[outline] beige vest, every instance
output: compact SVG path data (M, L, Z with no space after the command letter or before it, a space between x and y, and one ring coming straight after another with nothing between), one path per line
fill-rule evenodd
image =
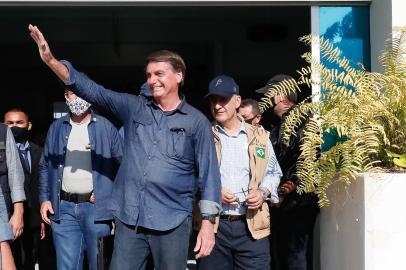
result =
M244 123L248 138L248 147L250 170L250 176L249 189L258 189L268 166L269 156L268 158L269 144L268 146L269 137L268 132L262 128L258 128L249 124ZM271 232L270 227L270 211L268 203L264 202L261 208L257 209L247 209L246 218L249 231L254 239L260 239L270 235ZM221 165L221 143L217 131L213 125L212 130L214 138L218 161ZM218 225L218 222L216 222L216 229Z

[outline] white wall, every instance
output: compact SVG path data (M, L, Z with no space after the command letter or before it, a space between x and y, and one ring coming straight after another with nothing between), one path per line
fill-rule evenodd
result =
M406 174L383 174L379 177L372 175L361 175L347 190L337 184L328 191L332 206L321 209L321 270L386 270L405 269L404 258L404 245L406 241L406 213L404 209L404 191L406 187Z
M406 18L405 14L406 6L406 0L372 0L370 8L370 22L371 44L371 63L372 71L383 71L379 63L378 58L384 48L385 40L390 37L391 32L394 27L399 27L406 26Z
M392 0L392 25L393 27L406 26L406 18L405 14L406 8L406 1L404 0Z
M392 11L393 7L392 5L394 1L405 1L403 0L373 0L370 7L370 36L371 42L371 70L377 72L381 72L382 70L378 60L379 56L384 48L385 40L388 38L392 28Z

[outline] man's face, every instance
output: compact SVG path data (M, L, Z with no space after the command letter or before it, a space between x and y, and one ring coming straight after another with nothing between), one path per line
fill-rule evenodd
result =
M280 118L282 118L283 114L287 112L293 105L293 103L287 99L286 95L282 95L284 96L275 96L274 99L274 103L275 105L273 109L275 114Z
M230 97L224 97L216 95L211 95L210 97L210 101L211 111L213 116L216 120L218 123L222 124L233 119L236 115L237 114L237 110L241 103L241 97L238 95L234 95Z
M238 113L249 123L256 126L260 124L259 123L261 119L261 115L254 115L252 111L252 107L251 105L247 105L249 106L241 107L238 109Z
M180 72L176 72L170 64L166 62L150 62L147 66L146 71L147 79L147 83L151 90L152 95L156 99L162 98L173 95L178 94L178 88L183 78L183 74Z
M4 123L10 127L10 128L15 127L24 128L28 130L31 130L32 125L31 122L29 122L24 112L9 112L5 114L4 119Z

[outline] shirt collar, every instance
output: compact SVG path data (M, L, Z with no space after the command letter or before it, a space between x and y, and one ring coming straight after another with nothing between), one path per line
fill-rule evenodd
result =
M247 133L244 122L242 120L238 131L235 136L237 136L242 133L248 134ZM220 132L228 136L229 136L224 129L220 124L216 122L215 127L216 131Z
M174 114L175 112L179 112L183 114L187 114L190 113L190 107L186 101L185 96L182 94L180 94L181 103L180 101L180 103L175 110L173 110L171 114ZM146 102L147 106L152 106L160 109L158 105L157 105L152 97L143 97L146 98Z
M71 118L70 117L70 113L69 113L67 114L62 117L60 117L64 120L62 121L66 124L69 124L70 125ZM91 113L91 118L89 123L94 122L98 121L97 120L98 115L96 115L92 110Z
M16 143L17 147L19 150L23 150L24 151L29 149L29 142L27 141L24 142L26 143L18 143L18 142Z

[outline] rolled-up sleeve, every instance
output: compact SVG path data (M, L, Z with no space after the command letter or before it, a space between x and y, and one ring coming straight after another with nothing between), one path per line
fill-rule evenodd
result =
M199 206L202 215L212 215L219 214L221 210L220 201L221 203L221 181L219 168L215 150L214 141L209 121L206 119L199 121L201 122L196 124L197 128L195 136L195 154L198 173L198 182L200 193L200 199Z
M69 72L69 77L67 81L65 81L66 87L74 92L74 93L88 102L113 114L123 123L130 116L130 107L139 107L139 97L124 93L120 93L107 89L101 85L98 84L85 75L75 69L70 62L63 60L60 62L65 65Z
M282 178L282 172L278 162L274 151L272 145L270 141L268 141L268 157L269 155L268 165L263 179L261 182L260 187L263 188L267 188L271 193L271 202L275 203L279 203L279 199L277 191L280 181L281 176Z
M19 155L12 132L9 128L7 128L6 149L6 158L8 173L8 181L11 192L11 198L13 203L24 201L26 200L24 189L24 172L21 163Z

